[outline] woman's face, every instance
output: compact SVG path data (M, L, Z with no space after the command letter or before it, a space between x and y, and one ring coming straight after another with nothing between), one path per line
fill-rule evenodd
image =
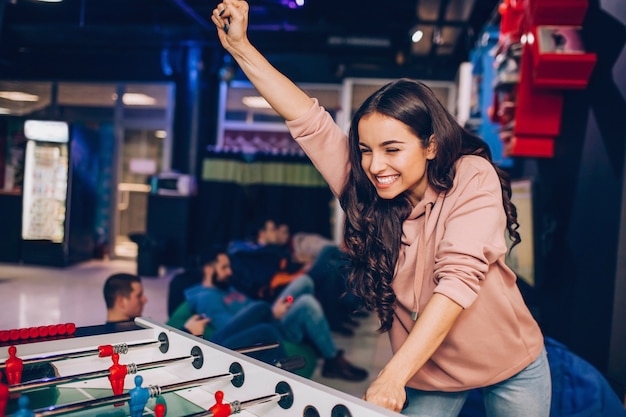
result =
M427 160L435 158L435 146L433 142L426 148L422 147L421 141L406 125L395 119L376 113L372 113L362 118L357 126L360 140L359 145L361 153L361 165L364 171L376 189L379 196L384 199L392 199L406 191L414 206L421 200L428 185L426 168Z

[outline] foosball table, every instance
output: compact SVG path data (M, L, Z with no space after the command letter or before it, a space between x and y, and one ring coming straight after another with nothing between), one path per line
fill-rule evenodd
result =
M302 417L362 417L399 415L349 395L281 369L146 318L137 318L131 329L82 336L79 332L69 337L23 343L7 343L0 347L0 371L5 373L8 384L0 384L0 417L7 416L18 417L67 415L76 416L118 417L163 416L173 417L202 416L222 417L239 414L243 416ZM22 370L30 373L29 378L23 378Z

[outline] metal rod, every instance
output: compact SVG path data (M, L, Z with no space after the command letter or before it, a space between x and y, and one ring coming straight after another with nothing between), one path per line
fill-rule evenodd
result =
M231 373L221 374L205 378L195 379L197 380L186 381L165 386L160 387L160 391L158 395L175 391L187 388L191 388L202 385L205 381L206 382L219 379L231 379L238 376L242 375L241 371L236 373Z
M132 364L126 365L130 368L129 371L130 374L134 374L138 371L152 369L165 366L177 362L192 361L197 358L193 356L187 356L185 357L173 358L141 364L135 365L137 364Z
M47 387L53 385L57 385L71 382L94 379L111 375L109 369L104 369L106 370L95 371L87 373L49 378L44 378L23 383L9 386L9 393L19 392ZM125 365L127 368L129 374L134 374L139 370L151 369L164 366L172 363L192 360L196 359L192 356L187 356L138 365L134 364Z
M273 401L279 401L290 393L282 393L284 394L275 393L275 394L248 400L240 402L240 410L243 410L252 406L261 404Z
M73 359L97 355L101 354L99 349L91 349L72 353L57 354L26 359L21 360L23 365L34 364L45 362L53 362L59 360ZM117 353L126 353L128 350L153 346L159 346L163 343L157 341L151 342L144 342L131 345L122 344L118 345L113 345L113 350ZM6 358L0 362L0 369L6 368L5 367Z
M22 360L22 364L25 365L56 361L61 360L74 359L96 355L100 355L100 348L96 349L92 349L71 353L67 353L36 357ZM124 344L112 345L114 353L126 353L130 350L145 348L153 346L161 346L163 342L157 341L151 341L128 345ZM272 344L258 345L236 349L233 349L241 354L256 352L276 348L280 346L278 342ZM6 359L0 361L0 369L4 369L6 365L5 363Z
M71 354L59 354L39 357L27 359L23 359L22 362L23 365L33 364L45 362L52 362L58 360L91 356L99 353L97 349L79 352ZM0 369L1 369L6 367L5 360L0 363Z
M278 402L285 396L289 395L289 393L284 393L282 394L276 393L273 394L248 400L239 402L240 401L234 401L226 404L231 406L231 414L236 414L248 408L253 406L270 402L274 401ZM213 411L207 410L185 416L188 417L208 417L213 416Z
M128 393L85 401L52 406L32 411L36 417L52 416L76 411L90 407L99 406L103 406L128 401L131 399L130 390ZM160 386L149 386L151 398L155 398L162 394L184 389L197 387L209 382L221 379L232 379L242 373L227 373L168 385Z
M278 343L272 343L274 344L257 345L236 349L235 350L235 351L243 354L248 353L256 352L260 351L267 350L279 347L281 345Z

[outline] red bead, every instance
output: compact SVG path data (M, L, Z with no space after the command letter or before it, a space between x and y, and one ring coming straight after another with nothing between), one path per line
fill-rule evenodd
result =
M47 337L49 333L48 327L46 326L39 326L39 337Z

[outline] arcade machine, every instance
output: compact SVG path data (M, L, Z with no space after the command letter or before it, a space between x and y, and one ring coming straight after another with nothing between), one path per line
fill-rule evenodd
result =
M69 326L52 330L65 333L51 338L46 327L47 336L20 341L18 331L0 333L0 371L5 373L8 384L0 387L0 416L81 416L120 417L160 416L177 417L206 416L221 417L239 414L244 416L301 417L367 417L400 415L367 403L360 399L301 377L278 367L269 365L247 356L145 318L137 318L132 328L106 333L93 332L89 335ZM40 376L25 378L26 372L34 367L53 370ZM38 329L20 329L37 333Z

